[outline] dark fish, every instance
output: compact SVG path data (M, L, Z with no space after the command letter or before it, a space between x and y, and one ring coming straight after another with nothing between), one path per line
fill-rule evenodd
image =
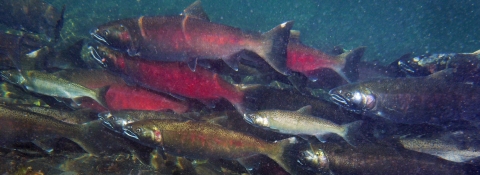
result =
M177 62L187 62L191 69L195 71L197 59L221 59L231 67L236 70L238 69L238 63L239 59L238 54L245 50L255 52L280 73L285 74L289 73L286 63L287 46L291 28L294 22L287 22L283 23L264 34L256 33L247 33L237 28L210 22L203 11L200 5L200 1L197 1L185 10L183 15L170 17L166 16L159 16L153 17L143 16L138 18L126 19L111 22L94 29L91 34L93 38L102 43L116 49L126 52L131 56L139 56L144 59L158 61Z
M477 134L477 130L472 130L472 133L465 132L461 131L449 132L443 133L439 135L429 136L417 136L401 137L399 140L400 144L406 149L428 154L436 156L449 161L463 163L472 162L480 157L480 150L478 146L477 146L479 142L478 138L475 138Z
M124 135L135 141L139 142L148 146L155 147L162 149L167 153L185 157L202 159L211 158L218 158L242 161L242 158L247 158L254 155L261 154L265 155L274 160L287 171L292 172L283 156L286 148L296 142L294 137L279 141L275 143L269 143L257 138L250 136L246 134L229 130L217 125L204 122L194 122L192 121L182 122L171 120L144 120L128 124L123 129Z
M60 31L63 26L65 6L64 5L61 11L59 11L54 7L46 2L42 0L1 0L0 4L2 4L0 8L0 22L8 26L12 27L16 29L25 30L32 32L46 34L49 38L53 38L56 42L60 37Z
M404 151L400 152L392 148L370 144L357 145L356 149L350 149L347 147L333 143L324 143L320 144L304 144L297 148L299 150L294 154L298 156L297 162L300 167L311 169L311 174L315 173L336 174L383 174L387 175L406 174L467 174L466 169L462 164L458 164L443 160L429 155L408 151Z
M358 63L359 79L359 81L363 81L371 79L388 78L392 78L405 77L406 75L398 65L396 61L388 65L384 65L378 61L362 61ZM409 57L410 54L405 55Z
M48 54L50 53L51 49L48 47L35 36L30 34L16 35L14 34L0 33L0 69L21 69L30 70L35 69L42 68L42 64Z
M383 118L396 123L417 124L421 123L440 124L445 121L462 120L478 120L476 116L480 113L480 87L467 83L451 82L449 80L452 74L450 69L425 77L405 78L385 79L373 80L341 86L330 90L331 100L337 104L348 109L359 113L363 113L371 117Z
M66 123L73 124L84 124L88 122L92 121L96 119L96 114L94 111L88 110L77 110L73 111L64 109L58 109L43 107L28 105L17 105L14 107L22 110L31 112L51 117Z
M411 76L426 76L449 68L453 68L457 74L460 74L464 76L474 76L480 73L479 67L480 61L480 50L472 53L455 53L433 54L424 55L413 57L409 57L401 59L397 61L398 66L407 74Z
M129 151L139 158L142 162L147 163L149 156L144 154L145 147L140 145L136 145L132 142L111 132L103 126L101 121L98 120L82 124L69 124L52 117L43 114L49 114L60 115L53 110L25 109L0 105L0 117L2 122L0 124L0 145L12 148L12 144L18 142L33 142L47 152L51 152L56 144L49 140L64 137L78 144L83 149L92 155L99 156L105 154L125 151ZM70 113L70 115L77 115L82 113ZM42 114L36 112L41 112Z

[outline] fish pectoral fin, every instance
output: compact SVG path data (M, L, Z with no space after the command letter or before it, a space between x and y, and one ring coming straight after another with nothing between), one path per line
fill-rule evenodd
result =
M239 58L240 60L239 56L234 56L230 58L226 58L222 59L228 66L236 71L238 71L239 67L238 69L239 66L238 64L239 62Z
M209 108L215 108L216 105L214 104L218 101L212 100L201 100L199 99L200 102L205 105Z
M259 173L254 173L259 170L260 162L258 160L258 155L253 155L255 156L246 157L237 159L238 162L246 169L249 174L257 174Z
M42 139L40 140L35 140L31 142L35 144L35 145L39 147L47 153L50 154L54 149L55 145L57 142L57 140L55 139Z
M308 141L309 140L309 136L308 135L304 135L300 134L301 135L296 135L299 137L303 139Z
M327 141L328 135L329 134L318 134L320 135L315 135L315 136L320 142L325 143Z
M209 17L208 16L204 10L201 4L201 1L199 0L197 0L186 8L184 9L182 15L183 15L197 19L208 21L210 21Z
M292 85L293 85L296 90L303 94L307 83L307 79L303 76L296 72L294 72L287 77L287 78Z
M310 105L306 105L308 106L305 106L301 108L298 110L297 111L297 112L302 114L311 115L312 111L312 106Z
M198 59L199 58L193 58L195 59L190 59L187 63L187 64L191 71L192 70L194 72L195 72Z

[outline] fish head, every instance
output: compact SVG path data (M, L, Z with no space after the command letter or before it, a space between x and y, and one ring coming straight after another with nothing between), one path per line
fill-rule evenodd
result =
M319 149L311 147L307 147L307 148L299 150L299 154L295 154L297 155L297 162L299 162L304 168L312 170L316 172L328 172L329 170L329 161L326 153L321 149Z
M124 51L136 50L136 48L134 48L136 42L135 41L132 34L128 26L128 24L126 24L122 21L113 21L115 22L108 23L97 28L92 30L90 33L93 38L97 41L114 49Z
M359 113L363 111L368 111L374 109L376 105L376 97L374 93L370 89L366 87L362 87L357 84L349 84L339 87L335 88L329 91L330 96L332 101L338 105L343 107L348 110L355 111L353 112Z
M109 112L102 112L97 115L100 120L101 120L103 125L109 129L113 131L118 133L122 133L125 126L125 125L129 123L129 122L119 117L117 117L111 113Z
M265 128L269 128L270 124L267 116L260 113L249 113L244 115L244 120L248 123L254 126Z
M24 77L22 75L18 70L5 70L7 71L2 71L1 70L0 75L3 81L6 81L13 84L20 85L24 82L26 81Z
M423 63L424 61L425 56L419 56L415 57L406 59L402 59L397 61L398 66L402 71L411 76L425 76L430 74L428 70Z
M140 121L134 122L127 124L123 127L123 135L132 140L148 146L154 147L163 146L163 136L161 131L157 126L153 125L151 125L147 119L147 121L143 120L145 121Z
M120 68L119 64L124 58L124 54L118 51L109 48L109 47L99 44L93 44L88 47L88 48L90 56L98 63L99 63L102 67L107 68L112 71L114 71Z

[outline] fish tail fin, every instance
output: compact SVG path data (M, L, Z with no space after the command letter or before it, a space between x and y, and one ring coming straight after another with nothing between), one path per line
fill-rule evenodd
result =
M358 65L366 49L366 47L362 46L350 51L337 56L337 60L344 60L344 64L343 67L335 68L334 69L337 73L349 83L354 82L359 78L358 67Z
M105 96L110 87L109 85L96 89L94 89L95 95L95 96L96 97L92 98L105 108L108 109L108 107L106 101Z
M344 139L348 143L353 146L355 146L356 145L355 136L358 132L359 129L363 122L364 121L358 120L360 121L357 121L345 124L342 125L342 128L344 128L344 132L341 135Z
M275 142L274 145L277 148L275 149L271 149L271 152L266 155L272 159L286 171L291 174L292 174L292 167L291 169L292 162L289 161L289 159L287 159L288 152L287 150L295 144L298 143L298 142L295 137L292 137L285 139Z
M290 34L290 30L293 25L293 21L288 21L277 26L271 30L263 34L264 46L253 50L260 56L271 66L278 72L285 75L289 75L290 71L287 67L286 62L287 64L287 48L289 40Z

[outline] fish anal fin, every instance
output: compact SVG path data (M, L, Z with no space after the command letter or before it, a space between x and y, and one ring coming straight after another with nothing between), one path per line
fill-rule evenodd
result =
M239 58L238 56L234 56L230 58L226 58L222 60L228 65L228 66L236 71L238 71L239 63Z
M197 0L186 8L184 9L182 15L188 16L189 17L198 19L203 20L210 21L210 20L208 16L204 10L201 4L201 1L199 0Z
M39 147L47 153L49 154L53 152L55 145L57 141L56 139L46 139L44 140L36 140L32 141L35 145Z
M317 135L314 136L321 142L324 143L327 141L328 135L329 134L319 134Z
M209 108L215 108L216 104L215 106L216 101L214 100L201 100L199 99L200 102L205 105Z
M199 58L193 58L195 59L191 59L191 60L187 62L187 64L191 71L192 70L194 72L195 72L198 59Z
M309 140L309 136L307 135L300 134L298 135L297 136L303 139L308 141Z
M311 115L312 111L312 106L310 105L306 105L308 106L305 106L297 110L297 112L302 114Z
M318 69L310 71L304 73L304 74L310 81L315 82L317 81L322 73L322 70L321 69Z

